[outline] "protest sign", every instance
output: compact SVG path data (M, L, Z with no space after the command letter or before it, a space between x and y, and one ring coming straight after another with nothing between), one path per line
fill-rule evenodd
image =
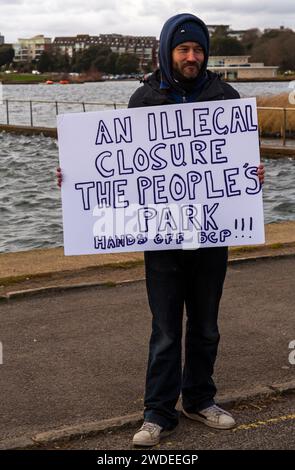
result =
M65 255L100 253L207 247L264 243L263 209L261 188L256 172L259 161L259 144L256 105L255 98L245 99L181 104L118 110L58 115L58 135L60 162L63 174L62 196Z

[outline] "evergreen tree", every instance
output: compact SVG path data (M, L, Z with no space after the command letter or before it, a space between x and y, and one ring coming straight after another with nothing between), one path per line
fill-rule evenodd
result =
M1 45L0 48L0 66L8 64L12 62L14 57L14 50L11 46L5 45Z

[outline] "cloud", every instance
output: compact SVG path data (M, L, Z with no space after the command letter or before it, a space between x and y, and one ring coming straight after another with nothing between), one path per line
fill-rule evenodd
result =
M204 14L212 14L213 11L217 14L250 14L260 12L267 14L281 14L294 12L294 1L292 0L271 1L267 0L260 0L259 2L256 0L223 0L223 3L218 0L206 0L198 3L196 9L196 2L187 0L173 0L169 1L163 0L151 0L148 2L142 2L140 13L144 15L156 15L164 10L164 15L169 10L175 11L175 13L182 11L183 12L191 12L197 15L201 13Z
M22 4L23 2L23 0L0 0L0 5L18 4Z
M202 18L208 24L230 24L233 29L245 29L253 27L277 27L281 25L292 27L295 22L294 0L222 0L204 0L196 4L196 0L123 0L51 0L50 2L43 0L0 0L1 13L0 20L0 31L5 35L6 41L15 42L18 37L29 37L40 33L53 38L58 35L75 35L81 33L97 34L104 33L114 33L141 35L153 35L158 36L165 20L174 14L184 12L191 12Z

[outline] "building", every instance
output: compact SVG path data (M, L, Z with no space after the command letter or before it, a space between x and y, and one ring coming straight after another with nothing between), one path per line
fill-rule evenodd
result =
M264 30L264 34L271 32L280 32L278 31L283 32L281 31L286 32L293 32L293 29L288 27L287 28L283 26L278 27L280 28L265 28Z
M86 34L80 34L73 37L56 37L53 42L53 48L60 51L63 54L67 54L71 59L75 52L81 51L91 46L100 44L99 40L99 36L90 36Z
M33 60L38 60L44 51L49 50L51 46L51 38L47 38L42 35L38 35L31 38L26 38L18 39L18 42L12 45L13 48L15 52L14 62L25 62Z
M273 78L277 76L277 71L279 67L275 66L266 66L262 63L249 63L248 61L250 56L210 56L208 62L208 68L212 71L217 73L221 73L222 77L226 79L247 79L251 80L256 79L268 79Z
M234 30L230 29L230 25L225 25L219 24L221 25L207 25L209 32L210 36L212 36L216 31L218 29L223 32L226 36L237 39L239 41L241 40L244 34L247 30Z
M230 30L228 33L228 37L234 38L238 40L238 41L242 41L241 40L243 36L246 31L247 30Z
M0 45L3 45L5 43L5 39L3 35L2 36L0 32Z
M214 33L215 33L217 29L221 29L228 33L230 26L231 25L225 25L219 24L221 25L207 25L208 30L211 37Z
M120 54L126 53L131 54L135 54L139 59L139 66L140 70L144 70L150 63L156 68L157 60L158 42L155 36L126 36L119 34L101 34L97 36L92 36L85 34L81 34L74 37L56 37L53 42L53 47L56 49L72 58L75 52L81 51L93 45L103 45L109 47L114 52Z
M101 43L110 47L112 51L121 54L126 53L133 54L137 56L139 60L139 66L140 70L144 70L150 63L153 67L157 67L157 62L158 42L155 36L125 36L117 34L101 34L100 37Z

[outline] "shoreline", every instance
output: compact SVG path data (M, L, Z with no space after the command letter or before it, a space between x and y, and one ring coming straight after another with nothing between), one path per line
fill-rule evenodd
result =
M225 82L230 83L257 83L279 82L281 83L294 81L289 79L278 79L280 80L272 79L260 79L262 80L256 79L251 80L243 79L238 80L225 80ZM79 82L71 82L66 85L82 85L88 83L99 83L103 82L106 83L136 81L140 82L140 80L133 79L123 80L94 80ZM40 81L41 82L31 81L33 82L28 81L4 82L0 80L3 85L47 85L46 82ZM61 85L66 86L57 82L55 82L49 86L57 85Z
M282 140L281 138L276 138L277 142L274 143L274 138L267 139L262 135L263 141L260 146L261 157L272 159L285 158L295 158L295 145L293 146L288 145L284 146L281 144ZM0 133L5 132L14 134L19 135L24 135L28 136L33 135L40 135L57 139L57 128L40 127L20 126L16 125L12 125L0 124ZM266 141L269 140L269 143Z
M0 296L8 293L12 290L17 291L37 290L54 287L61 289L67 286L75 286L103 282L107 287L117 282L126 282L131 279L144 278L143 252L114 253L90 255L70 256L64 256L63 247L58 248L36 249L16 252L0 253ZM265 225L266 243L262 245L248 245L229 248L229 259L238 261L247 259L251 260L260 258L295 255L295 221L288 221L284 222L276 222Z
M260 78L246 79L248 78L240 79L224 79L225 82L230 83L262 83L287 82L291 82L295 80L295 76L290 76L288 77L280 77L264 78ZM0 82L3 85L30 85L35 84L37 85L42 84L46 85L47 78L27 80L5 80L5 77L0 78ZM96 83L107 82L105 83L114 82L123 82L136 81L140 82L140 76L139 78L117 79L110 79L84 80L80 82L78 81L69 81L68 85L77 85L88 83ZM53 80L55 79L50 79L54 81L52 85L60 85L59 79Z

